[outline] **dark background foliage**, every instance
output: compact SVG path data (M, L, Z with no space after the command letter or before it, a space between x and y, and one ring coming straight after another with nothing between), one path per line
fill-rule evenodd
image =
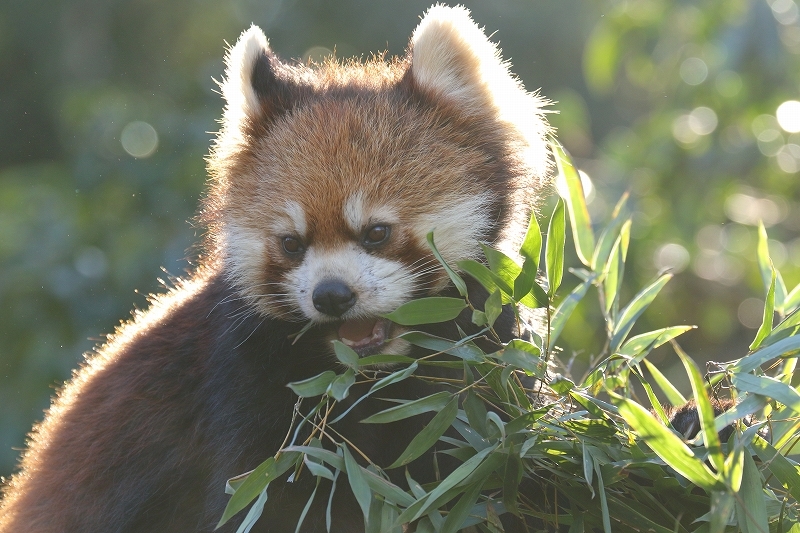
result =
M0 3L0 475L11 473L26 432L41 416L51 394L92 347L135 307L146 307L146 294L162 290L156 279L182 274L190 266L191 246L202 231L190 223L205 178L204 158L222 106L213 78L221 79L223 50L252 22L264 28L274 49L284 58L317 58L335 49L339 57L384 50L400 55L428 1L216 0L31 0ZM630 190L634 222L626 290L628 297L665 267L678 274L637 327L650 329L675 324L697 324L701 328L682 337L682 344L697 360L726 360L743 355L760 321L764 293L755 262L755 224L762 218L773 240L770 254L791 288L800 280L800 212L797 202L800 149L800 111L777 113L782 102L797 99L800 70L800 12L794 0L498 0L464 2L500 45L529 89L541 88L561 114L551 116L560 137L591 181L590 211L601 222L624 190ZM577 367L601 348L604 334L593 305L583 305L565 330L564 359L576 356ZM668 370L676 363L673 353L663 349L651 356ZM667 374L681 381L678 369Z

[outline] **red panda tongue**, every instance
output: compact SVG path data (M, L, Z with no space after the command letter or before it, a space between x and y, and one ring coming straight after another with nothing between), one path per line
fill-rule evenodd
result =
M350 341L347 343L356 345L368 342L373 335L377 320L376 318L366 318L364 319L355 319L346 321L341 324L338 331L339 337L344 341Z

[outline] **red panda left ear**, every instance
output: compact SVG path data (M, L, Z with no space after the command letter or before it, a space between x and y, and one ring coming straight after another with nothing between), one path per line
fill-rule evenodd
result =
M437 4L429 9L412 35L410 46L411 63L410 74L416 87L432 94L435 98L455 104L462 112L491 117L514 130L527 147L523 148L525 158L537 175L542 176L546 173L547 152L545 142L546 135L550 132L542 108L550 103L533 93L527 92L518 78L509 71L509 63L503 60L498 49L472 19L469 10L462 6L452 7Z
M279 75L285 67L270 49L267 39L259 27L252 25L249 29L243 32L235 44L228 52L225 59L226 65L225 79L221 86L223 95L226 101L225 116L225 124L229 126L242 123L243 119L256 120L273 114L288 103L291 81Z

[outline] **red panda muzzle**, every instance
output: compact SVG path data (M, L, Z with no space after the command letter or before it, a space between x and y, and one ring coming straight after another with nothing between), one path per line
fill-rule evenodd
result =
M367 355L381 347L386 341L391 330L391 322L385 319L379 318L367 318L363 319L355 319L346 321L341 324L338 330L338 334L342 342L355 350L361 355Z

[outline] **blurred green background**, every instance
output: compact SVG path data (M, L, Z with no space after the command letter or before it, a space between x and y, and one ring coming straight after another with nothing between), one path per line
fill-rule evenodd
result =
M223 106L212 78L221 79L224 47L252 22L264 28L274 49L284 58L320 57L335 48L339 57L384 50L399 55L430 0L377 1L333 0L28 0L0 2L0 476L11 473L27 429L41 417L52 393L88 351L136 307L145 307L147 293L160 290L157 278L183 274L200 231L189 223L204 184L204 157ZM626 291L628 297L665 267L678 273L638 325L638 329L695 323L701 327L680 339L683 347L699 360L726 360L743 355L761 320L763 292L755 260L755 224L762 218L772 239L771 256L791 289L800 279L800 211L797 204L800 150L800 97L800 12L794 0L719 0L697 1L633 0L496 0L463 2L500 45L529 89L541 88L561 114L551 116L560 137L592 182L590 212L601 223L624 191L630 189L634 223ZM564 331L564 357L576 356L579 365L602 345L603 332L592 295ZM651 356L666 369L675 364L675 354L663 348ZM685 384L678 369L667 374Z

